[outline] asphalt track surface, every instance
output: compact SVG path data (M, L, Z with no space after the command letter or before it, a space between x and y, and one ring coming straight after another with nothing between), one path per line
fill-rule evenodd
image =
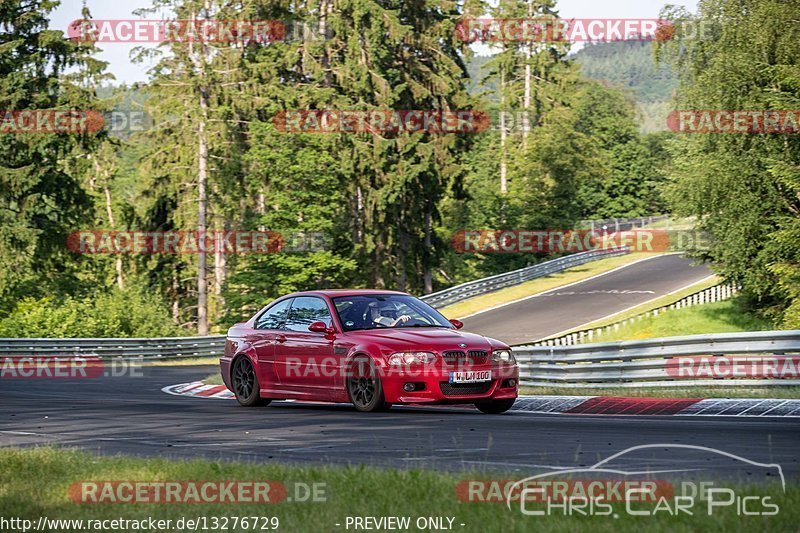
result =
M0 446L56 445L82 448L100 453L250 461L259 463L354 464L478 472L509 472L523 477L564 468L588 466L635 445L664 444L657 449L627 454L613 463L627 471L680 471L678 475L700 475L703 479L732 478L749 482L776 479L774 471L716 455L668 448L680 444L715 448L760 463L780 464L787 481L800 481L800 421L786 418L747 419L724 417L649 417L542 415L518 412L501 415L484 415L473 409L404 407L378 414L357 413L351 406L284 404L242 409L235 401L172 396L160 391L165 386L204 378L215 371L215 367L145 367L141 376L77 380L54 379L0 380Z
M488 311L463 319L465 330L498 339L511 345L517 345L535 341L582 325L665 295L708 277L713 274L706 265L694 265L690 259L672 254L648 259L591 279L566 287L558 288L524 300Z

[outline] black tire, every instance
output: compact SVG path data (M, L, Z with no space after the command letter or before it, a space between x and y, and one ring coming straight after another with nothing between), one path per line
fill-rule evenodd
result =
M235 396L240 405L247 407L262 405L268 405L271 400L261 398L258 379L250 359L246 356L240 356L234 361L231 373L231 382Z
M351 362L346 382L347 391L350 400L358 411L365 412L378 412L388 410L392 405L385 402L382 386L378 371L371 359L367 357L357 357Z
M483 402L478 402L474 404L480 411L486 414L499 414L504 413L510 409L515 403L516 399L507 399L503 400L498 400Z

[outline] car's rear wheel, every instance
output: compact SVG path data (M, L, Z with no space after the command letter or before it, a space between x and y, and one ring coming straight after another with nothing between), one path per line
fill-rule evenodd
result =
M507 399L503 400L497 400L475 403L475 406L482 412L488 414L500 414L509 410L515 403L516 399Z
M356 409L363 412L374 412L388 409L391 405L385 402L381 381L376 367L370 358L364 357L357 357L351 362L346 384L349 397Z
M253 366L249 358L244 355L235 359L231 375L234 395L241 406L249 407L259 405L266 405L270 403L270 400L261 398L259 391L259 383Z

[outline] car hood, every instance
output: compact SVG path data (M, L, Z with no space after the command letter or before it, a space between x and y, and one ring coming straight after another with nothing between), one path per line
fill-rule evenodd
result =
M387 348L395 350L404 350L409 349L422 350L427 349L436 351L449 350L484 350L506 348L506 344L477 334L450 329L436 328L395 328L393 329L380 329L349 332L347 336L356 339L378 343ZM466 343L466 348L459 346Z

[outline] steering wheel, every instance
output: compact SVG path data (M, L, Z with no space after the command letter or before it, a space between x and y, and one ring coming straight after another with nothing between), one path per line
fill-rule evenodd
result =
M404 323L402 323L398 324L398 327L421 326L427 326L431 325L429 324L423 320L415 318L411 318L410 320Z

